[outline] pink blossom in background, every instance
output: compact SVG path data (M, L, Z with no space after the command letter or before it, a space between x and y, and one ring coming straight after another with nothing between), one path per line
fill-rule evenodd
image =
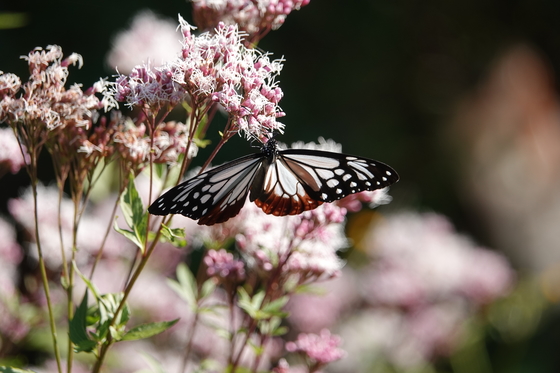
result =
M0 218L0 303L15 295L16 293L18 279L17 274L17 267L23 258L24 253L17 241L15 227L3 218Z
M410 305L411 300L415 303L430 302L439 298L462 294L468 296L470 301L487 301L507 294L513 282L514 274L506 260L499 254L480 248L465 236L456 233L451 224L445 217L435 214L420 214L408 212L389 216L370 232L370 238L365 241L370 243L369 252L375 260L373 267L367 275L368 279L363 288L364 296L372 302L400 306ZM488 269L482 272L481 268Z
M212 250L208 251L203 261L207 268L207 275L211 277L215 276L224 280L236 283L243 281L245 277L245 271L243 262L239 260L234 259L233 254L229 253L224 249L218 250L220 251Z
M14 174L18 172L26 163L29 159L27 152L25 151L26 159L24 159L20 147L12 129L10 128L0 128L0 177L7 172Z
M163 18L148 10L144 10L135 15L128 29L122 31L113 38L112 47L106 58L107 65L123 74L130 74L135 66L145 63L150 62L155 66L160 66L176 58L181 49L180 40L180 35L176 29L176 23L171 20Z
M58 222L58 208L59 192L57 186L45 186L41 184L37 185L38 203L39 232L41 239L43 254L47 267L56 271L62 263ZM77 255L78 264L85 264L91 256L97 253L107 229L108 221L98 219L86 213L82 218L78 233L77 247L81 254L86 253L88 255ZM35 231L33 200L30 187L20 198L8 200L8 209L16 221L24 228L26 235L24 239L33 247L29 252L31 256L37 258ZM71 257L72 233L72 225L74 210L73 204L69 198L64 197L61 203L61 221L64 249L68 261ZM113 248L121 248L128 243L125 239L111 230L106 246L108 247L107 251L111 252Z
M360 295L357 290L355 272L346 267L341 272L340 276L328 280L313 286L312 290L308 293L296 294L292 296L286 308L290 315L288 319L289 323L298 331L307 333L311 332L316 333L325 328L333 328L343 317L343 315L349 312L360 303Z
M328 364L341 359L346 356L346 352L339 347L342 342L340 336L332 335L328 329L323 329L317 334L305 334L303 333L299 334L296 341L286 343L286 350L290 352L297 352L302 354L310 359L320 366L321 365Z

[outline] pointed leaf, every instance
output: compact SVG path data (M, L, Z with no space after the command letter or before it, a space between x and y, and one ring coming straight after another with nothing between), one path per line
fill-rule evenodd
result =
M175 291L195 310L197 306L198 291L195 278L192 273L184 263L180 263L177 267L176 274L178 281L168 280L168 283L174 291Z
M167 226L162 224L162 231L161 229L162 237L168 242L172 244L176 247L182 247L186 246L185 232L183 228L176 228L172 229Z
M143 249L144 247L142 242L140 241L135 233L131 231L119 228L117 224L117 220L115 218L114 226L114 230L116 231L132 242L138 247L139 247L143 254Z
M162 322L158 322L140 325L132 329L125 334L124 335L121 340L130 340L145 339L160 333L168 329L176 323L180 319L174 319L176 320Z
M95 341L90 339L87 332L86 327L86 319L88 307L87 303L88 301L88 291L86 291L82 301L75 311L74 317L70 320L69 325L69 335L70 339L74 345L76 352L91 352L96 345Z

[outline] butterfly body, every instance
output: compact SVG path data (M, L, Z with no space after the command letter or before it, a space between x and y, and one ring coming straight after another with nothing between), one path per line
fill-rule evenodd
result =
M380 189L395 183L399 178L397 174L390 166L370 159L338 153L307 149L298 149L278 150L275 139L271 139L262 147L261 152L242 157L212 169L196 176L171 189L155 201L149 208L149 212L156 215L179 214L198 220L198 224L210 225L223 222L238 214L247 197L266 213L278 216L293 215L314 209L325 202L331 202L360 191Z

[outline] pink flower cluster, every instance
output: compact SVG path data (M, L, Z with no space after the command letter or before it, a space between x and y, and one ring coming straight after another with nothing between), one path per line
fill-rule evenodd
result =
M307 334L301 333L295 342L290 342L286 343L286 349L290 352L297 352L302 354L310 359L319 365L324 365L341 359L347 355L339 346L341 343L341 338L335 335L331 335L330 331L324 329L318 334Z
M424 214L403 213L389 217L374 230L369 238L371 243L370 252L375 259L374 270L370 271L365 282L369 284L363 293L370 302L402 307L414 307L455 296L461 296L478 305L483 305L507 293L513 281L513 273L505 258L500 254L476 246L471 240L454 232L452 225L445 217L435 214Z
M284 125L276 121L284 115L278 104L283 95L275 80L282 68L281 60L270 61L267 54L262 53L255 49L246 48L242 42L243 38L236 25L227 26L223 23L219 23L213 33L204 33L198 36L191 35L192 27L180 17L180 26L184 37L182 57L177 61L174 79L191 95L193 102L198 104L209 99L220 104L230 116L234 125L233 131L242 131L249 137L260 139L269 138L274 131L282 131Z
M21 80L13 74L4 74L0 76L0 122L19 123L41 123L46 129L51 130L61 126L71 125L78 126L89 126L96 110L109 104L100 100L93 94L101 91L106 87L102 83L83 93L79 85L75 84L68 89L65 88L69 65L82 64L82 57L75 53L63 60L62 48L55 46L48 46L45 51L38 47L23 58L29 63L30 75L29 81L22 85ZM20 90L24 91L19 97L15 97Z
M282 68L281 60L271 61L266 54L244 47L242 35L235 25L227 26L220 22L212 33L206 32L199 35L192 35L193 27L180 17L180 28L183 36L181 55L167 64L154 68L148 63L137 67L128 75L120 75L112 88L115 99L132 107L140 107L149 116L160 115L183 101L188 103L197 119L217 102L229 115L228 135L232 133L243 133L248 137L263 141L271 136L274 131L282 131L284 125L276 120L284 115L278 104L283 95L275 80Z
M207 275L211 277L214 276L232 283L239 283L245 279L245 273L244 264L242 261L234 259L233 254L229 253L224 249L218 251L214 250L209 250L203 261L207 267Z
M218 22L223 22L227 24L237 24L241 30L249 34L248 42L257 43L268 32L272 29L278 29L284 22L287 16L294 10L298 10L303 6L309 4L310 0L261 0L257 1L245 0L193 0L193 15L195 24L203 30L209 30L217 26Z
M134 67L129 75L120 75L115 82L113 87L115 101L124 102L131 107L137 107L149 110L149 114L156 116L160 110L168 110L181 102L184 98L185 93L180 86L173 81L173 69L167 65L156 67L152 67L149 61L143 65Z

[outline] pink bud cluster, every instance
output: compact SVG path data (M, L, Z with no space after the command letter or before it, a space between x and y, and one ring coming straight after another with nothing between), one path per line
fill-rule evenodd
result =
M268 32L279 28L284 22L287 16L294 10L298 10L303 6L309 4L310 0L263 0L259 1L243 0L193 0L193 17L197 26L203 30L209 30L216 27L218 23L223 22L227 24L237 24L242 31L246 32L249 36L247 41L251 43L257 43Z
M22 84L20 79L13 74L4 74L0 76L0 122L7 122L13 125L20 124L27 125L31 123L43 125L47 131L62 126L71 125L88 127L91 123L95 111L105 106L94 94L96 90L82 91L79 85L75 84L68 89L65 88L69 65L78 63L80 67L82 63L82 57L75 53L63 60L62 49L58 46L49 46L44 50L37 48L24 57L29 64L30 76L28 82ZM21 96L16 96L21 89Z
M203 261L207 267L207 276L214 277L233 283L239 283L245 279L245 273L244 264L242 261L234 259L233 254L229 253L224 248L218 251L214 250L209 250Z

